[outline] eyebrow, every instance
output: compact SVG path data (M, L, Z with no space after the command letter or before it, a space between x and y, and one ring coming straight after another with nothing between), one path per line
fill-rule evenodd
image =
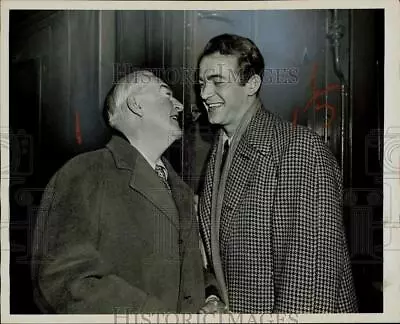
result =
M223 75L219 74L213 74L211 75L210 75L205 79L209 80L219 78L225 79L225 77ZM201 77L198 79L201 81L203 81L203 78Z

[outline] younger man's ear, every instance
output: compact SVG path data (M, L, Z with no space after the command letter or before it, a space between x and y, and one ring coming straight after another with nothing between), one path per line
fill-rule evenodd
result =
M144 116L143 115L143 110L141 106L137 103L134 97L135 96L129 96L127 99L127 105L130 110L135 114L140 117Z
M261 86L262 81L260 76L257 74L252 75L246 84L247 94L249 95L255 95Z

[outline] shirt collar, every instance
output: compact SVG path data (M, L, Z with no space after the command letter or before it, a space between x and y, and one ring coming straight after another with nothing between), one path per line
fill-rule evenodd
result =
M229 146L231 145L232 137L228 137L228 135L224 132L226 131L223 131L223 135L221 136L223 136L222 140L223 138L223 142L224 144L227 139L228 141Z
M161 158L160 158L156 161L155 162L150 159L145 153L141 151L136 147L136 148L139 152L145 159L153 169L154 171L157 164L163 167L166 174L168 177L168 172L166 167Z

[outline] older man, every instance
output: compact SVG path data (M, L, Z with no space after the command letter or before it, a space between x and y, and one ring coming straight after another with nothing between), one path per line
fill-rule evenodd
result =
M221 125L208 165L205 182L199 201L200 223L208 257L211 262L218 284L220 296L230 311L244 313L268 313L272 312L291 313L354 312L357 308L349 257L344 229L341 205L342 197L340 172L335 159L327 147L316 134L304 127L296 127L264 109L258 94L262 83L264 60L259 50L251 40L237 35L224 34L211 39L206 46L199 60L201 95L211 124Z
M43 197L35 234L32 271L37 303L45 312L68 313L114 313L197 312L204 302L204 285L197 224L193 211L193 196L189 189L161 154L177 139L182 137L177 115L182 111L182 104L174 98L169 86L148 71L138 71L118 81L108 100L108 113L110 125L122 136L113 136L105 148L79 155L66 163L52 178Z

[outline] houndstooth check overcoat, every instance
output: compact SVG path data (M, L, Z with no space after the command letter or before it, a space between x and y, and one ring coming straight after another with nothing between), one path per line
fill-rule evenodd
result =
M214 167L216 159L217 145L213 146L207 168L206 176L199 203L200 229L209 262L214 265L214 272L222 271L223 284L219 286L230 311L237 313L315 313L358 312L342 215L342 188L340 170L332 154L317 134L302 126L296 127L264 109L259 109L252 118L236 149L228 174L223 198L219 230L219 257L212 259L211 242L211 210Z

